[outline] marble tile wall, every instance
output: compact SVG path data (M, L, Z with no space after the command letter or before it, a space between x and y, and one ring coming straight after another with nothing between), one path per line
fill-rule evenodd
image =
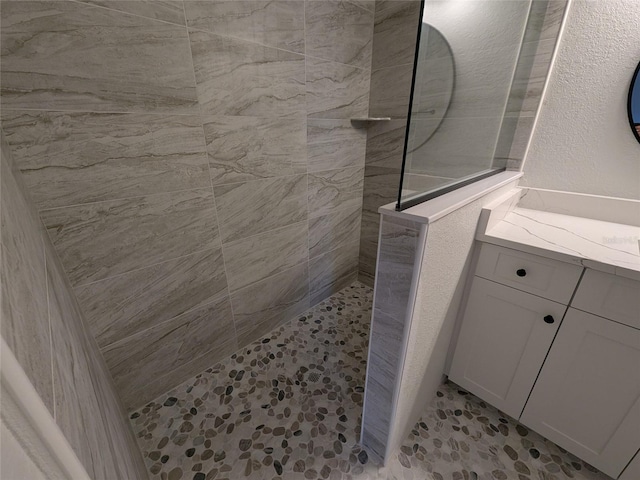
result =
M391 117L392 121L375 124L368 130L364 182L364 194L360 241L359 271L357 279L369 286L373 286L376 267L376 263L379 223L378 207L396 201L399 187L415 50L421 4L420 0L376 0L373 45L369 114L374 117Z
M1 122L11 151L71 283L88 324L106 360L127 409L136 408L353 281L358 274L367 131L353 127L348 119L368 115L374 20L373 1L299 0L35 1L2 0Z
M371 335L367 374L366 392L363 415L362 443L381 459L385 459L393 412L394 395L397 388L396 382L399 375L406 319L409 309L409 298L418 251L421 226L414 222L383 215L381 221L379 262L375 279L375 302L371 328Z
M19 172L14 170L4 138L0 138L2 144L1 163L2 194L0 199L2 267L0 271L0 281L2 289L2 312L1 333L49 411L91 478L109 480L116 478L148 478L135 438L128 423L125 411L115 391L111 376L95 342L88 330L70 285L31 200L26 196Z

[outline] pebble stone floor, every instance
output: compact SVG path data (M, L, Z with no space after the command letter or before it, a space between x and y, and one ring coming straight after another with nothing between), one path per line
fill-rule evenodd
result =
M562 479L611 480L593 468L451 383L445 383L388 466L382 468L358 445L363 398L372 297L372 289L356 282L265 337L191 379L129 415L152 479L175 480L299 479L362 480L404 479L467 480L558 480Z

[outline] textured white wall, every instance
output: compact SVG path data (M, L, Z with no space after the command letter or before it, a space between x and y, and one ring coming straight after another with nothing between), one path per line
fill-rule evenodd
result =
M533 187L636 199L640 199L640 145L634 137L628 122L626 106L629 86L633 72L640 59L640 0L574 0L571 6L546 93L524 166L525 175L522 184Z
M442 379L450 343L467 275L478 220L482 207L503 195L516 186L514 182L496 190L440 219L429 225L417 286L416 299L414 304L394 418L392 422L388 452L393 452L401 443L426 406L431 402Z

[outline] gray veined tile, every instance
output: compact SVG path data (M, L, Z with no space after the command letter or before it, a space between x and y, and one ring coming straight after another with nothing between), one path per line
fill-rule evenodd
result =
M130 388L123 389L119 392L123 403L127 411L131 411L146 404L161 395L166 393L189 378L204 371L230 355L237 350L237 346L236 342L225 344L223 348L211 350L179 366L168 372L161 372L140 380L139 384L132 383ZM230 329L233 330L232 324Z
M274 117L300 114L304 110L305 100L305 66L304 56L244 41L200 31L191 31L190 35L197 87L198 95L203 114L218 115L236 115Z
M349 168L314 173L309 175L309 213L310 217L325 215L341 209L353 207L361 205L364 173L364 167L351 167Z
M409 64L413 65L414 59L421 3L414 1L395 1L389 3L389 7L382 10L376 9L373 39L374 47L372 65L373 70L388 67Z
M227 296L210 304L189 312L183 315L127 338L102 350L103 354L120 394L124 398L131 399L146 379L168 373L211 351L216 351L223 357L232 353L236 348L235 334L230 300ZM167 385L167 390L171 388L176 385Z
M320 119L308 118L307 123L307 157L308 171L313 172L355 166L364 165L367 140L367 130L354 127L349 120L333 119Z
M234 319L238 337L238 346L242 347L256 340L271 330L306 310L309 306L309 272L308 265L304 263L232 294L231 298L234 314Z
M366 162L367 166L376 166L396 169L397 171L401 171L403 157L407 119L395 119L388 122L381 122L369 128L368 132L366 155Z
M23 187L16 178L10 163L8 148L0 136L1 148L1 174L0 248L1 259L0 278L2 299L0 328L2 336L18 361L49 411L53 414L53 387L50 364L51 359L45 261L43 249L43 230L33 207L23 194Z
M307 169L306 155L305 118L270 118L239 116L218 116L214 117L204 117L203 124L208 153L211 178L214 185L240 182L257 179L305 173Z
M313 258L327 253L339 246L359 241L361 220L361 208L359 205L349 209L342 209L335 212L309 219L309 257Z
M310 304L314 305L318 303L355 281L358 273L358 266L359 244L357 241L349 244L341 244L335 249L318 257L314 258L309 261Z
M214 191L216 202L222 242L226 243L299 222L307 218L307 175L294 175L225 185L215 186Z
M2 15L2 70L1 74L3 103L5 108L17 108L88 111L197 113L197 102L188 37L184 27L75 2L27 2L3 2Z
M368 165L365 169L363 204L363 210L378 215L378 208L397 200L398 194L398 190L401 177L401 171L395 168L391 168L372 166Z
M306 3L305 20L306 24L305 28L306 54L311 56L368 69L371 64L371 59L373 28L373 13L353 3L337 0L323 0L321 1L310 1Z
M376 267L380 220L380 216L377 212L373 213L363 210L362 217L360 240L359 265L359 277L363 278L369 282L370 286L373 286L373 281Z
M219 242L213 196L209 188L189 191L178 192L74 206L42 211L41 216L73 286L92 282L162 262L169 258L175 258L216 246Z
M380 239L379 258L377 265L376 280L376 291L380 293L376 298L376 308L395 318L404 318L408 307L409 294L413 273L419 233L416 229L390 221L383 217Z
M185 18L183 4L182 0L77 0L83 3L91 4L136 15L181 25L185 25Z
M268 46L304 54L304 1L294 0L227 0L223 1L199 0L186 0L184 3L189 27L208 31L219 35L234 37Z
M87 470L95 478L108 478L105 474L114 460L111 456L108 436L100 414L100 407L95 385L101 381L92 371L90 357L96 354L84 329L81 313L64 280L63 274L53 259L52 248L47 258L47 274L49 293L49 312L51 324L53 356L53 369L55 392L56 422Z
M6 111L2 115L2 126L18 167L38 207L42 209L165 192L200 188L209 186L206 157L200 118L195 116L166 115L50 112Z
M375 9L375 5L376 1L374 0L348 0L349 2L360 7L371 11L372 13Z
M386 68L372 71L371 76L370 99L370 116L379 116L406 118L408 114L409 101L413 70L413 64Z
M380 356L388 358L393 358L397 367L403 345L403 337L405 325L405 321L404 317L396 318L385 313L379 309L375 309L372 317L370 334L374 340L371 344L372 351Z
M307 58L306 65L306 79L307 111L308 117L322 118L346 119L366 116L368 111L369 75L368 70L314 58Z
M98 344L101 348L209 303L227 293L227 285L221 247L211 250L207 250L90 284L77 287L75 291L86 318L87 323Z
M231 292L243 288L295 266L308 261L308 243L309 245L307 221L288 226L223 245L225 265Z

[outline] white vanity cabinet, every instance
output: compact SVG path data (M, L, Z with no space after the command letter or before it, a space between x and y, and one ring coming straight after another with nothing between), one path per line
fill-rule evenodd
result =
M570 308L563 322L520 419L522 423L615 478L621 473L640 445L640 330L605 319L601 317Z
M474 279L471 287L449 376L456 383L482 398L514 418L519 418L552 342L583 269L577 266L489 244L482 244Z
M519 417L566 309L564 305L507 287L476 276L471 290L449 377L457 384L476 394L512 417Z
M490 244L482 244L476 269L463 315L461 328L449 374L453 381L614 478L619 476L640 447L640 282L548 258Z

